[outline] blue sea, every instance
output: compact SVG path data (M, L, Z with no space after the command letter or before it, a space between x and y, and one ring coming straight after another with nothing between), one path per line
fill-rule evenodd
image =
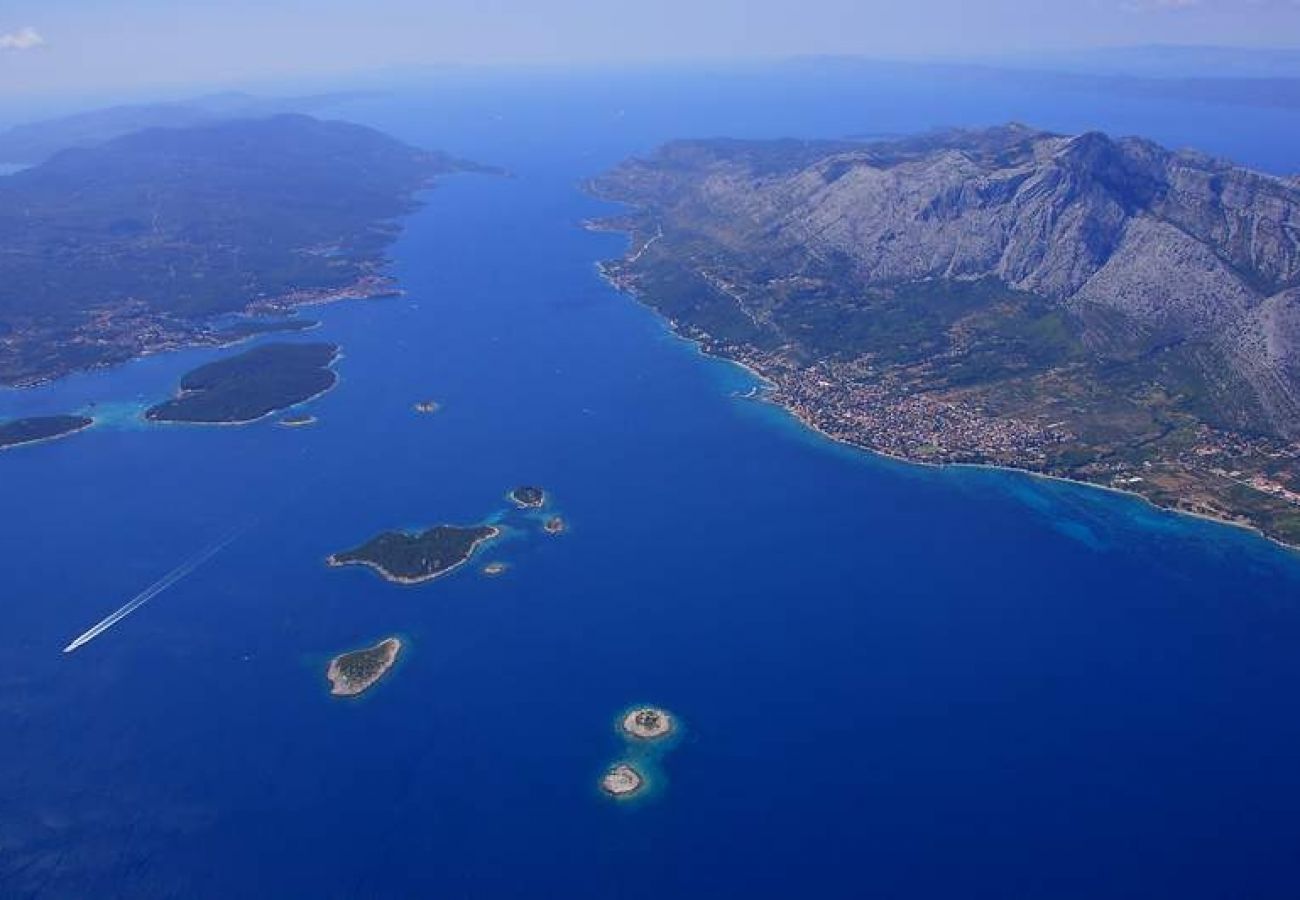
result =
M672 336L654 314L601 281L594 263L622 252L623 237L584 231L582 220L613 209L582 194L581 180L669 138L711 135L828 137L1019 120L1054 129L1135 132L1275 171L1300 171L1300 113L1045 91L1033 83L964 85L918 71L858 75L697 69L693 71L445 74L336 111L416 143L508 167L513 177L451 176L428 193L391 253L405 296L309 309L322 328L290 339L338 341L340 385L307 407L321 421L310 428L144 426L138 414L220 350L174 352L0 397L0 416L94 408L101 424L71 439L0 453L0 896L7 898L795 898L1297 898L1300 889L1300 556L1238 529L1160 512L1133 498L1004 472L913 467L833 445L748 394L754 378ZM468 567L420 587L391 586L364 569L327 569L324 557L387 528L499 520L508 533L477 559L510 564L496 579ZM622 804L601 796L598 777L628 752L613 726L622 710L642 701L666 706L684 725L678 742L652 762L652 791ZM323 671L330 656L395 633L407 641L399 666L358 702L330 698ZM234 528L246 529L228 548L79 652L61 653L71 638ZM570 530L548 537L503 496L518 483L544 485ZM417 416L411 404L431 397L442 408Z

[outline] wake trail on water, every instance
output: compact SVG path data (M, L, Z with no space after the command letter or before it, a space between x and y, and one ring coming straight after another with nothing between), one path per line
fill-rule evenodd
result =
M250 528L251 524L238 528L186 560L72 641L63 649L63 653L70 653L85 645L188 576L235 541Z

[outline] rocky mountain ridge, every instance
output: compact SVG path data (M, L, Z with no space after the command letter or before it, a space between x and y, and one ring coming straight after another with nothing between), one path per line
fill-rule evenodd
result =
M674 143L647 161L631 161L595 185L618 183L614 196L648 208L680 227L699 230L738 255L796 251L849 266L863 287L932 280L970 281L993 277L1015 290L1033 293L1064 305L1077 321L1084 344L1100 357L1127 358L1178 342L1201 344L1221 369L1211 374L1250 394L1252 410L1233 424L1290 438L1300 436L1300 189L1295 180L1265 175L1191 151L1174 152L1137 137L1116 139L1095 132L1069 137L1011 125L982 131L949 131L896 142L868 144L787 142L774 158L773 146L711 141Z

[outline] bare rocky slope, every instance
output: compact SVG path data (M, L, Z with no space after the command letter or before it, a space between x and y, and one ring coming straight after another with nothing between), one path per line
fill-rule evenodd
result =
M1161 407L1158 445L1194 426L1245 440L1271 441L1269 453L1291 453L1300 434L1300 184L1189 151L1171 151L1146 140L1091 133L1068 137L1011 125L979 131L950 131L883 143L713 140L670 143L648 159L629 161L591 183L595 194L632 204L636 211L605 224L634 233L633 253L607 271L717 351L744 357L770 375L813 371L845 388L905 384L908 394L963 404L989 419L1026 421L1066 406L1075 410L1072 426L1027 456L1010 451L994 461L1060 473L1064 458L1098 466L1121 445L1151 439L1151 430L1116 422L1145 405ZM988 447L968 440L965 450L936 454L943 461L989 460ZM1066 471L1092 481L1143 477L1108 465L1105 473ZM839 400L839 424L852 431L852 410L870 402ZM925 455L857 434L857 442L909 456ZM806 414L820 425L827 405L808 398ZM1241 518L1231 510L1197 501L1197 510ZM1104 439L1097 428L1105 419L1114 426Z

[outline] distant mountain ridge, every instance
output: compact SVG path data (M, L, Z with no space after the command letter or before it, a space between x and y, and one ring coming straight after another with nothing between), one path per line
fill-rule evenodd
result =
M207 95L188 100L122 105L85 111L22 124L0 131L0 163L30 165L43 161L59 151L70 148L95 146L136 131L162 127L177 128L209 124L241 118L262 118L285 113L310 113L365 95L354 93L334 93L282 98L264 98L234 91Z

